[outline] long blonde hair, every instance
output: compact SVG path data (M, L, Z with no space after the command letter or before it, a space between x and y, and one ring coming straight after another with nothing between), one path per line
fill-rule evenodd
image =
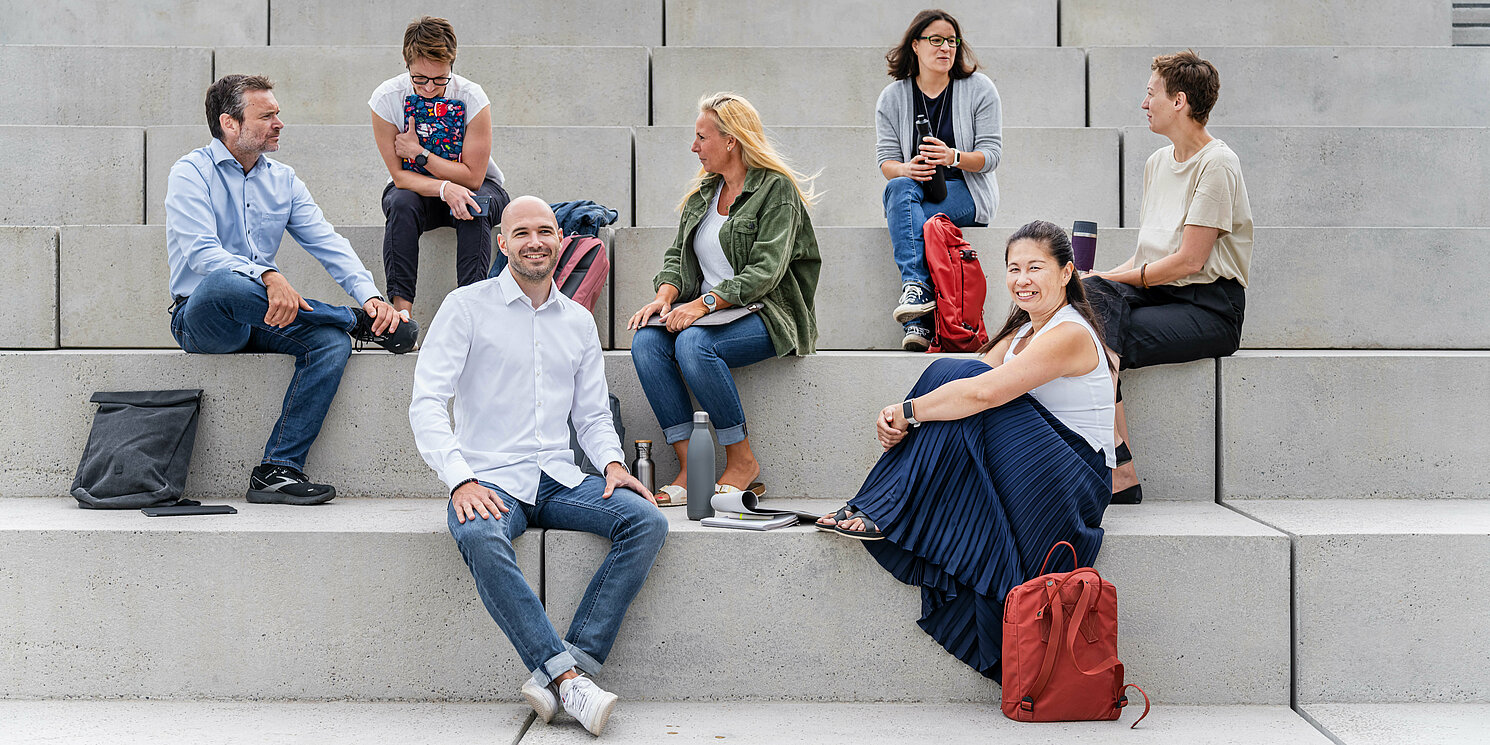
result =
M748 168L763 168L783 174L789 178L805 206L811 207L819 196L812 183L821 171L808 176L798 172L777 151L765 134L759 113L745 98L731 92L720 92L700 98L699 111L708 114L721 134L733 138L739 143L744 164ZM713 174L701 167L678 206L679 211Z

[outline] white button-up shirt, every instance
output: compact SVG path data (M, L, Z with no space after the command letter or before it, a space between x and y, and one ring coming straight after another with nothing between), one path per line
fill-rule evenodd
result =
M530 505L535 501L540 472L569 487L578 485L585 475L574 463L567 424L572 417L581 447L593 463L624 462L624 454L612 422L599 338L592 313L551 286L548 299L535 309L508 269L495 278L456 289L445 298L418 353L409 417L419 453L450 489L472 477L496 484L510 495ZM454 396L453 425L446 404Z

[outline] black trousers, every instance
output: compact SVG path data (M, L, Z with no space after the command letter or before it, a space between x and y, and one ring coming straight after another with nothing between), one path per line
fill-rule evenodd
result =
M383 253L388 297L414 301L418 269L419 238L424 232L441 227L455 227L457 234L456 277L458 286L465 286L486 278L491 255L492 227L500 222L501 215L510 200L506 192L492 180L487 179L475 193L492 197L492 207L488 215L467 220L458 220L451 216L449 206L437 197L424 197L412 191L395 187L391 182L386 186L382 199L382 208L386 218Z
M1230 355L1239 348L1245 305L1245 290L1236 280L1222 279L1204 284L1142 288L1089 276L1083 282L1089 301L1102 322L1106 345L1120 356L1122 369L1177 363Z

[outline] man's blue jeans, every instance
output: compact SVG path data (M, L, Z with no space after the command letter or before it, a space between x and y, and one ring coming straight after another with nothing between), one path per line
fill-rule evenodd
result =
M777 355L759 314L753 314L719 326L692 326L676 334L659 327L643 327L632 339L631 354L638 377L669 445L686 440L691 433L693 409L689 397L689 390L709 415L720 445L732 445L746 439L745 415L729 368L748 365Z
M612 646L627 609L644 582L668 533L667 520L653 504L629 489L617 488L609 499L602 499L605 481L591 474L575 488L566 487L542 474L533 506L518 501L491 483L479 482L499 494L510 512L459 522L453 504L447 505L447 523L474 578L481 600L517 651L538 684L547 685L556 677L574 668L598 676ZM611 539L611 548L586 589L565 638L561 641L541 603L519 570L511 542L529 526L584 531Z
M938 213L945 213L959 228L976 225L976 207L964 180L958 179L947 179L947 198L939 203L925 202L920 183L908 177L898 177L889 180L883 194L883 202L895 260L901 272L902 283L917 282L927 288L931 287L929 270L925 260L924 225L927 220Z
M290 325L282 329L263 323L268 309L267 290L256 280L223 268L206 276L187 300L174 309L170 331L184 352L197 354L274 353L293 355L295 359L294 373L285 394L280 415L265 447L262 462L290 466L303 471L308 451L318 435L330 405L336 393L352 347L349 332L356 322L351 309L306 299L312 310L301 310Z

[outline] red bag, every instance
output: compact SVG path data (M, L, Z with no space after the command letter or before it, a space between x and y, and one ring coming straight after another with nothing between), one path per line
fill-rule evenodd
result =
M1020 721L1086 721L1118 719L1127 703L1125 689L1131 686L1143 694L1146 708L1133 727L1149 713L1149 699L1139 686L1123 683L1124 667L1117 657L1117 600L1115 587L1089 566L1065 573L1043 573L1052 555L1059 546L1067 546L1076 564L1075 548L1063 540L1050 549L1039 576L1011 590L1004 605L1003 638L1002 710L1008 718Z
M581 234L565 236L562 243L560 257L553 279L561 292L592 311L607 281L610 264L605 244L598 237Z
M926 257L936 298L935 321L936 338L928 352L960 352L975 351L989 340L983 321L983 310L987 292L986 281L975 251L964 238L960 229L942 212L926 221L923 229Z

